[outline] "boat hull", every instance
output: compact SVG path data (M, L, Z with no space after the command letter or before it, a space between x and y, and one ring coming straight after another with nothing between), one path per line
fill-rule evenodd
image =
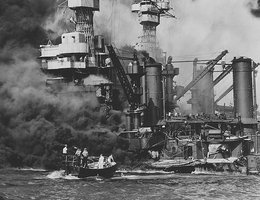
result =
M78 176L79 178L83 178L93 176L100 176L105 178L109 178L111 177L115 174L117 167L116 163L115 165L108 167L100 169L94 168L83 168L82 166L79 170Z

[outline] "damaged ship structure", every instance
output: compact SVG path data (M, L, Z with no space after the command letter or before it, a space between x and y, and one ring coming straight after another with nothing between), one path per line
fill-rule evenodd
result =
M143 34L135 52L128 58L120 56L113 45L106 45L103 36L94 36L93 20L94 12L99 10L99 0L68 0L68 7L75 12L75 32L65 33L61 36L62 42L59 46L51 43L41 46L41 53L42 69L53 76L45 82L52 84L58 82L71 83L83 88L85 92L94 92L104 104L112 105L114 90L123 91L129 105L125 114L126 120L125 129L117 134L129 142L129 150L140 154L144 152L155 159L146 163L147 167L182 173L202 173L209 171L253 173L258 174L260 170L260 148L259 123L257 119L256 88L256 69L258 65L252 59L244 57L234 58L230 64L223 64L223 70L219 76L214 79L213 74L216 65L220 65L221 61L228 51L223 51L215 58L209 60L203 67L197 66L199 60L195 59L193 63L193 74L192 81L185 87L174 84L174 77L179 75L179 69L173 66L174 61L171 56L166 60L158 46L156 35L156 29L160 22L162 16L174 17L170 12L171 8L168 0L144 0L133 3L131 12L138 13L139 21L143 28ZM214 100L214 87L222 81L229 73L233 73L233 83L218 99ZM188 91L191 91L191 98L187 103L191 104L191 114L185 115L177 111L179 102ZM228 114L217 104L221 98L233 90L234 107L230 108ZM99 81L89 85L83 79L92 75L106 77L107 82ZM129 59L129 64L124 67L122 60Z

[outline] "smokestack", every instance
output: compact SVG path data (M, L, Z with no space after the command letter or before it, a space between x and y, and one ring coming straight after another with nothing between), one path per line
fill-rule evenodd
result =
M252 59L248 58L244 58L243 57L236 59L235 57L233 61L233 73L234 99L235 117L236 117L240 116L242 121L245 120L249 119L253 119L253 100L252 79Z
M256 122L254 118L253 94L252 79L252 70L253 70L252 66L253 62L251 58L246 58L242 57L237 59L235 57L233 61L232 60L233 70L233 81L234 103L234 113L235 117L239 117L240 118L243 125L243 134L247 135L251 135L256 131L254 131L256 127Z
M178 68L174 68L174 67L172 64L172 58L173 57L169 56L167 62L167 63L164 70L163 70L162 74L165 78L165 109L166 113L170 112L174 109L175 105L173 102L174 91L173 88L173 80L174 76L179 74Z
M145 122L146 125L156 125L159 120L161 119L162 115L162 80L161 69L162 67L160 63L150 63L145 66L146 72L146 82L147 100L148 110Z
M191 90L192 94L192 98L188 101L192 106L192 112L193 114L200 113L210 114L214 114L214 99L213 80L213 71L209 71ZM195 58L193 64L193 79L194 79L205 69L202 67L198 68L197 65L198 60L199 59Z

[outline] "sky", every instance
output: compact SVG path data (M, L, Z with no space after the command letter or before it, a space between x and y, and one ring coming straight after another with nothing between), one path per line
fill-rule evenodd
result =
M251 12L253 8L258 8L257 1L241 0L220 0L216 1L202 0L190 1L192 0L172 0L171 4L175 10L173 12L177 19L162 19L161 24L158 28L158 39L162 48L176 59L179 60L185 60L193 58L195 56L202 59L206 58L214 58L224 50L228 50L229 52L223 59L226 63L230 63L234 57L238 57L243 56L251 58L258 64L260 61L260 39L259 35L260 27L260 18L257 12ZM181 84L187 84L191 79L192 67L190 63L185 65L175 65L180 68L180 74L175 80ZM216 98L228 87L232 84L232 76L227 76L215 89ZM228 104L233 103L232 91L227 97L220 102L220 104ZM257 95L258 103L260 106L260 79L258 74L257 79ZM219 67L215 69L218 71Z

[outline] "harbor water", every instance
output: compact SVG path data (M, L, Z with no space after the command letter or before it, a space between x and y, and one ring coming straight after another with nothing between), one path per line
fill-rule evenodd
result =
M47 172L49 171L29 169L28 170L6 169L2 169L0 172L0 200L71 200L89 200L101 199L126 200L153 200L182 199L186 200L191 199L221 199L219 200L232 199L250 199L255 200L260 199L260 177L249 175L213 175L173 174L167 175L162 174L157 176L151 175L142 176L138 175L130 175L119 173L116 178L108 179L102 179L97 177L82 179L72 176L65 176L62 171Z

